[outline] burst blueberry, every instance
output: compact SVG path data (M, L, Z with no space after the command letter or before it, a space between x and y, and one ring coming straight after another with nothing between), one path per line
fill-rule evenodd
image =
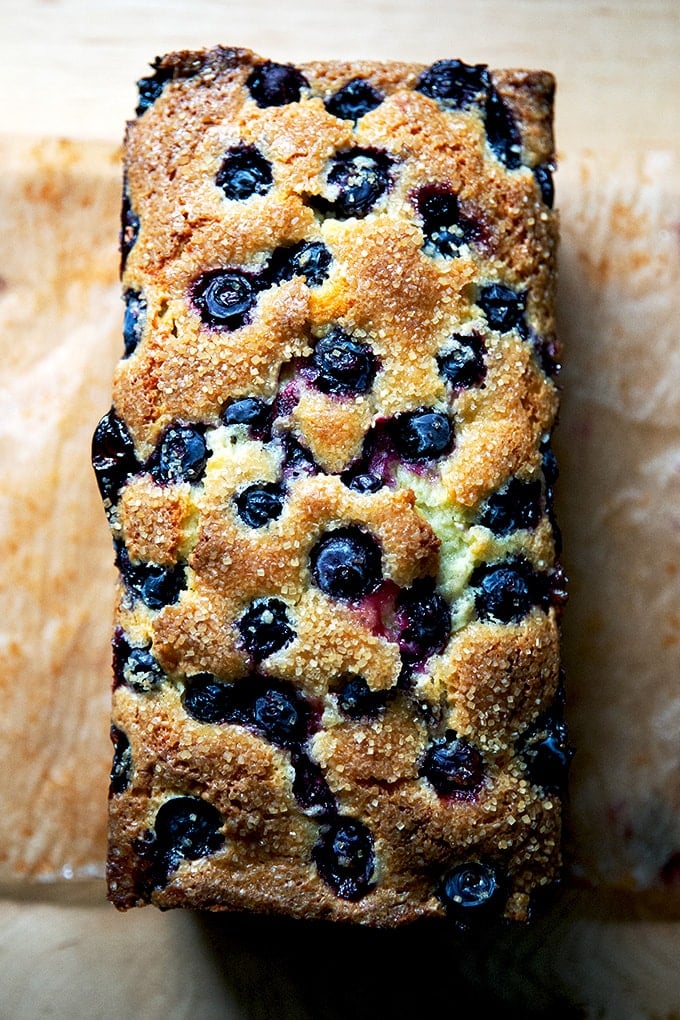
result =
M195 860L213 854L224 845L224 837L220 830L224 823L222 816L214 806L201 798L194 796L177 796L166 800L159 809L155 819L154 828L156 840L155 848L157 853L167 855L176 867L181 859Z
M245 425L255 438L262 438L268 431L271 409L265 401L254 397L244 397L234 401L225 408L222 418L225 425Z
M432 579L424 578L415 581L412 586L401 591L395 604L397 625L399 629L399 644L403 660L409 664L417 663L434 654L438 654L446 647L451 631L451 613L448 604L444 598L436 589Z
M513 477L500 489L491 495L481 507L478 518L480 524L488 528L497 536L505 536L516 530L532 530L537 527L543 515L541 480L526 481Z
M346 219L351 217L362 218L368 215L387 191L391 183L390 169L392 162L386 154L375 150L357 148L338 154L331 163L326 179L327 183L326 195L312 197L311 204L323 214L339 219Z
M291 762L294 769L293 793L303 810L308 814L325 816L334 813L336 809L335 801L321 768L309 758L307 754L298 750L294 750L291 757Z
M413 462L436 459L449 452L453 446L453 427L449 418L445 413L429 408L422 408L401 414L392 420L391 433L396 451L407 461Z
M317 372L315 383L322 392L340 395L365 394L371 387L376 373L376 358L368 345L349 336L337 326L317 342L311 361Z
M134 444L127 428L112 408L101 420L94 433L92 443L92 463L102 499L106 503L115 503L120 490L130 477L141 469L135 453Z
M224 193L228 199L244 201L254 195L264 195L269 191L273 183L272 166L263 154L253 145L241 144L228 151L216 176L216 184Z
M443 739L436 741L427 748L421 769L421 773L433 786L440 795L468 795L477 791L481 785L484 777L484 766L482 757L478 749L467 740L458 736L455 731L449 730Z
M137 82L138 94L138 104L136 108L136 115L139 116L155 103L163 91L166 85L173 78L173 71L172 67L160 67L158 61L153 65L155 69L153 75L141 79Z
M257 728L261 730L270 741L284 746L304 740L306 728L306 712L301 699L291 692L271 687L262 691L256 696L252 709L252 719Z
M321 242L300 242L299 244L277 248L273 253L267 267L267 274L272 283L279 283L291 279L295 276L304 276L307 287L319 287L328 276L329 270L332 260L331 251Z
M552 173L552 166L549 164L542 164L534 168L533 174L540 191L543 202L547 207L552 208L554 203L554 185Z
M186 587L186 568L180 563L168 567L146 562L132 563L123 544L118 544L117 549L116 563L128 593L135 600L140 599L149 609L161 609L163 606L176 603Z
M129 786L131 778L132 764L132 752L128 737L122 730L115 726L111 726L110 735L114 748L113 760L110 775L110 784L109 795L112 796L124 792Z
M355 901L363 897L370 889L375 864L374 845L370 831L363 823L356 819L340 816L323 830L319 839L312 852L320 876L334 891L340 898Z
M568 771L573 754L569 741L566 722L560 713L546 713L537 720L524 735L520 743L520 755L525 764L530 781L548 792L562 793L566 786Z
M381 553L376 538L354 525L327 532L315 545L310 555L310 566L315 584L327 595L333 598L350 601L362 598L377 588L382 578Z
M487 99L485 115L485 125L488 144L498 159L509 169L517 169L521 164L521 137L514 116L495 88L491 88Z
M461 247L474 241L476 231L473 223L460 212L457 195L448 187L441 184L429 184L420 188L415 196L416 207L422 221L424 238L424 252L433 257L439 256L449 259L458 257L461 253Z
M125 685L140 693L147 693L159 687L166 680L166 674L152 653L150 645L138 646L131 646L120 629L114 637L113 646L113 666L115 685Z
M523 337L527 334L526 324L524 319L526 304L526 291L517 291L504 285L495 283L481 288L477 301L485 316L490 327L502 333L507 332L516 328Z
M155 481L161 483L179 483L183 482L196 483L202 479L209 455L203 427L195 425L173 425L165 431L156 450L149 463L151 474Z
M125 357L129 357L136 349L141 339L146 317L146 302L139 291L127 290L124 295L125 309L123 328L124 352Z
M462 389L477 385L484 379L486 372L486 366L484 358L485 348L483 338L478 334L463 335L455 334L448 339L445 349L438 355L437 360L439 370L444 379L456 389Z
M207 272L198 277L192 288L193 301L204 323L215 328L235 330L249 323L252 310L257 300L257 289L250 275L239 269L226 269Z
M352 674L342 679L337 695L338 706L343 713L352 719L369 718L376 716L386 705L388 698L388 692L372 690L363 676Z
M519 623L536 605L540 605L542 601L541 585L539 579L527 562L519 559L512 559L505 562L482 564L473 571L470 580L471 587L476 588L475 601L476 609L480 619L503 623Z
M183 705L188 715L201 722L211 724L219 724L234 720L234 715L236 702L235 685L222 682L210 673L201 673L188 678L182 698Z
M367 472L361 472L354 474L351 473L343 477L343 482L353 491L363 494L370 494L379 491L383 486L382 480L377 476Z
M273 597L254 601L249 607L237 623L246 651L257 660L261 660L281 649L294 639L295 632L290 622L286 605L280 600Z
M249 486L235 496L235 502L239 516L246 525L251 528L261 528L266 526L281 515L284 501L284 495L281 486L275 483L258 483Z
M328 98L325 102L326 109L334 116L343 119L357 121L367 113L378 107L382 102L384 97L370 82L363 78L357 77L348 82Z
M309 86L303 73L292 65L266 61L253 70L246 81L246 86L255 102L262 108L276 106L280 106L299 101L303 89Z
M420 75L416 89L425 95L441 102L446 108L465 109L475 105L482 105L486 100L490 82L487 66L482 64L468 65L457 59L438 60Z

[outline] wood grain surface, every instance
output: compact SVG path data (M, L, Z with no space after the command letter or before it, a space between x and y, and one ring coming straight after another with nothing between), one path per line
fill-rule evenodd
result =
M6 396L0 416L0 525L23 541L3 545L7 570L0 580L3 713L0 724L0 1017L147 1018L305 1018L445 1016L486 1006L500 1016L667 1020L680 1017L680 881L671 867L680 831L680 696L674 693L680 668L680 526L680 368L676 324L680 317L680 5L674 0L594 4L578 0L452 1L332 0L328 3L206 0L133 3L129 0L0 0L0 131L3 162L0 214L5 250L0 270L0 327ZM579 743L570 820L570 885L535 928L465 940L438 926L398 933L376 933L237 917L225 919L147 909L120 916L103 901L101 866L108 739L107 633L109 551L84 453L88 429L105 406L122 314L115 276L118 173L117 146L135 105L135 82L160 52L217 44L248 46L273 59L369 58L431 61L448 55L499 66L545 67L557 75L558 200L563 226L559 313L565 349L560 501L573 596L566 634L573 730ZM82 498L55 508L46 502L56 476L69 479ZM50 442L50 407L58 406L59 443ZM23 411L35 424L33 445L22 440ZM28 630L39 636L35 650L16 640ZM89 552L76 558L84 535Z

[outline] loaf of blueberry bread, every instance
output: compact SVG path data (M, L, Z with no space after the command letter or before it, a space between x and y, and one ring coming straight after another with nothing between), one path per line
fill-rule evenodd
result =
M557 225L553 206L552 76L542 71L493 70L447 58L428 67L395 63L277 64L242 49L219 49L166 55L141 82L137 118L127 128L121 245L125 350L114 377L113 405L94 432L93 461L113 538L120 585L115 622L108 887L113 904L267 912L388 927L426 917L524 920L561 871L561 810L570 753L564 721L559 628L565 594L553 508L556 463L549 444L558 408L554 296Z

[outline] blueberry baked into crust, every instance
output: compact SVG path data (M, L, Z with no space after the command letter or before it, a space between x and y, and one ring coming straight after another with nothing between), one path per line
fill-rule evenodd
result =
M115 621L108 889L113 904L258 911L387 927L424 918L527 920L539 894L560 879L562 806L569 760L560 666L560 614L566 597L553 507L556 467L549 441L557 416L559 352L553 316L557 222L553 202L552 76L542 71L495 70L446 58L429 67L394 63L277 64L244 50L218 48L165 56L141 82L137 118L127 128L121 242L125 348L114 377L113 402L93 436L93 462L113 537L120 582Z

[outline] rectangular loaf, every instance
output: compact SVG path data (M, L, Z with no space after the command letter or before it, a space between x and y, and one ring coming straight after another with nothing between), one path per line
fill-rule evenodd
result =
M277 64L244 50L219 48L164 56L140 85L139 107L126 135L121 268L125 302L124 353L114 377L113 405L94 433L93 460L113 537L120 587L115 623L108 887L113 904L256 911L391 926L424 917L528 919L538 894L558 882L561 866L561 807L569 759L560 668L560 614L565 597L553 503L556 467L550 444L559 402L554 300L557 223L553 206L552 76L544 71L494 70L449 59L425 66L396 63Z

